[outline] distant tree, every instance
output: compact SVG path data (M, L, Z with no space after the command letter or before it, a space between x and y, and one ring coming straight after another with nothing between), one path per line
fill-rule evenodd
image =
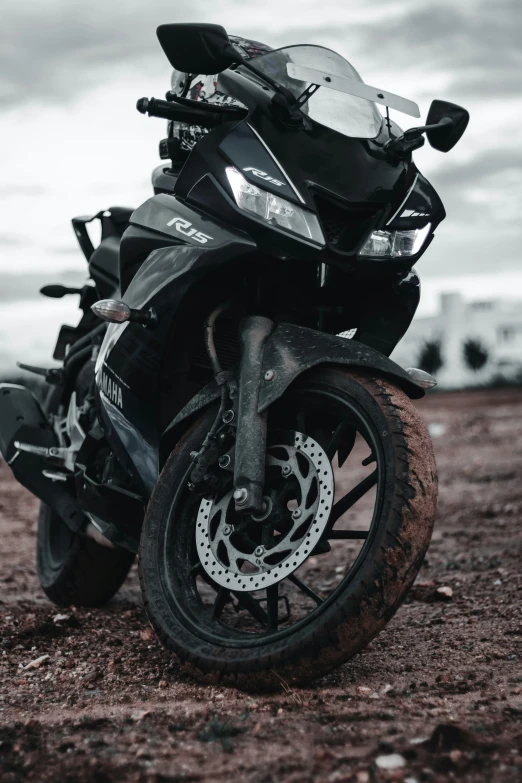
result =
M476 372L482 368L487 363L489 356L486 346L478 339L469 338L464 342L463 349L463 356L466 366L473 371Z
M426 340L422 346L419 355L418 364L421 369L430 374L435 374L440 370L444 363L442 356L441 344L441 340Z

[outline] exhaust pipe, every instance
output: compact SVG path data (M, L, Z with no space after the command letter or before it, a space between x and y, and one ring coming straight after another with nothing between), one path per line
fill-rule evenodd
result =
M53 466L49 459L58 454L58 441L55 433L32 392L24 386L5 383L0 385L0 452L12 471L17 481L50 507L75 533L83 526L86 520L74 497L61 482L54 480L57 475L51 471Z

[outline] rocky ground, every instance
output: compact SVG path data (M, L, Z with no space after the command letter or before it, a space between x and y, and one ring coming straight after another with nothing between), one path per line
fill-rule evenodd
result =
M38 586L34 570L36 501L14 483L6 466L0 464L0 781L7 781L218 781L356 783L388 781L521 781L522 772L522 392L498 391L433 395L420 404L433 433L441 483L438 519L428 556L410 596L389 626L362 654L334 674L302 690L283 685L279 694L256 695L219 687L203 687L191 681L157 643L144 616L135 572L113 602L103 610L58 610L47 601Z

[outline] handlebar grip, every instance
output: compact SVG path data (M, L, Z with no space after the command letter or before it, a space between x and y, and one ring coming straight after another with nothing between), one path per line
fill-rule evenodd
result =
M222 115L216 112L184 106L175 103L153 98L150 99L142 98L137 101L136 108L140 113L164 119L177 121L191 125L199 125L210 129L219 126L223 120Z

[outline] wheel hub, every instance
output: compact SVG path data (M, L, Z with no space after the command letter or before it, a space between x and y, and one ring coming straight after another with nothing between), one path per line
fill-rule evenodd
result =
M245 520L240 513L236 512L232 488L220 499L202 499L199 509L196 526L196 541L199 558L206 573L219 585L238 591L253 591L273 585L293 572L306 560L321 537L328 521L334 498L334 477L330 461L321 446L312 438L297 432L277 435L267 450L266 465L266 484L269 490L265 500L268 513L264 513L255 520L251 517Z

